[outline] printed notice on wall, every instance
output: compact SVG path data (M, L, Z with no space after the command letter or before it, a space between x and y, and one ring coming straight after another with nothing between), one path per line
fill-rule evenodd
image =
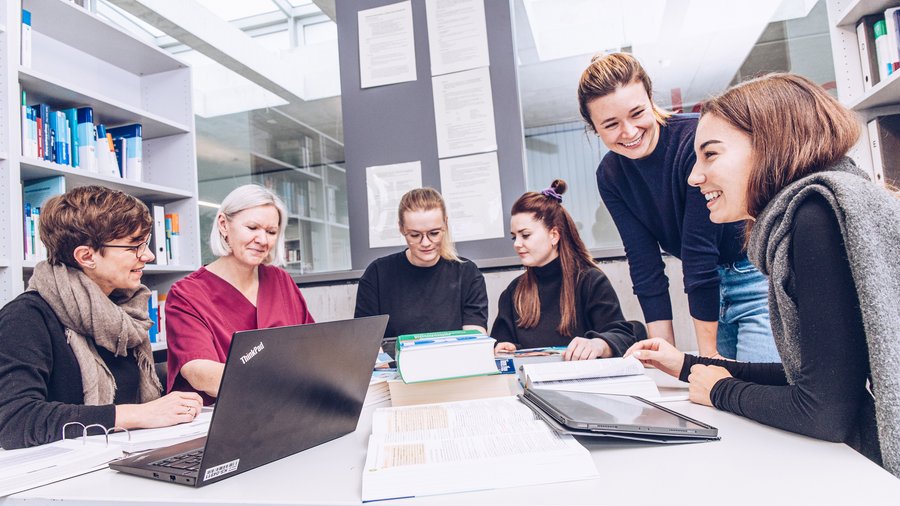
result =
M405 242L398 229L398 208L401 197L408 191L422 186L422 174L420 161L404 163L366 167L366 178L369 236L369 248L379 247L402 246Z
M432 76L472 69L489 65L489 56L484 5L484 0L426 0L426 8Z
M445 202L454 241L465 241L504 237L503 214L497 152L491 152L474 155L440 160L441 192Z
M413 31L413 23L411 1L405 1L358 12L358 29L360 76L361 88L366 88L416 80L415 51Z
M476 69L440 76L432 77L438 151L438 158L445 158L497 150L490 77L488 66Z

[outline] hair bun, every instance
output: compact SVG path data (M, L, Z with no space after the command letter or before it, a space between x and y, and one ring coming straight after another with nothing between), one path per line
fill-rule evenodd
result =
M555 191L558 195L562 195L566 192L568 187L566 182L561 179L556 179L551 183L550 188Z

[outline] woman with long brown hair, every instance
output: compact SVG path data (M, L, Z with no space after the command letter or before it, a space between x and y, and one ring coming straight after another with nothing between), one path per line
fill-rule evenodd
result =
M688 181L708 197L711 220L718 223L751 220L748 248L750 258L769 278L772 327L782 364L752 364L702 358L684 354L659 338L641 342L628 352L641 360L690 383L690 400L749 417L764 424L826 440L845 443L900 477L900 281L900 197L872 182L846 154L857 141L860 126L855 115L809 79L793 74L773 74L740 84L704 104L695 142L698 161Z
M508 352L520 348L551 346L566 346L565 360L579 360L620 356L639 339L646 337L645 328L638 322L625 321L617 296L610 282L594 262L583 242L570 215L562 205L562 196L568 187L563 180L557 179L545 191L524 193L512 206L510 227L515 249L525 267L525 273L512 281L500 296L498 314L490 335L497 339L496 352Z

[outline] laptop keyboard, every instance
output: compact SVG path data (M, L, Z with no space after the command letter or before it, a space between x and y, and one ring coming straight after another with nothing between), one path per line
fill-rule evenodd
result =
M204 449L202 448L190 452L177 455L153 462L150 464L156 466L165 467L182 470L195 471L199 469L202 460Z

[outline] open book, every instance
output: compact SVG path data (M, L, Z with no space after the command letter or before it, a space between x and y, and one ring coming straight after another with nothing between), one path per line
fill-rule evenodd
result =
M368 501L580 480L597 477L598 473L589 452L570 436L559 435L536 417L532 411L514 398L500 398L392 408L382 408L375 411L362 482L362 501Z
M550 362L526 364L522 366L526 388L537 388L579 392L633 395L653 401L661 400L659 391L654 380L645 374L643 365L634 357L562 362Z

